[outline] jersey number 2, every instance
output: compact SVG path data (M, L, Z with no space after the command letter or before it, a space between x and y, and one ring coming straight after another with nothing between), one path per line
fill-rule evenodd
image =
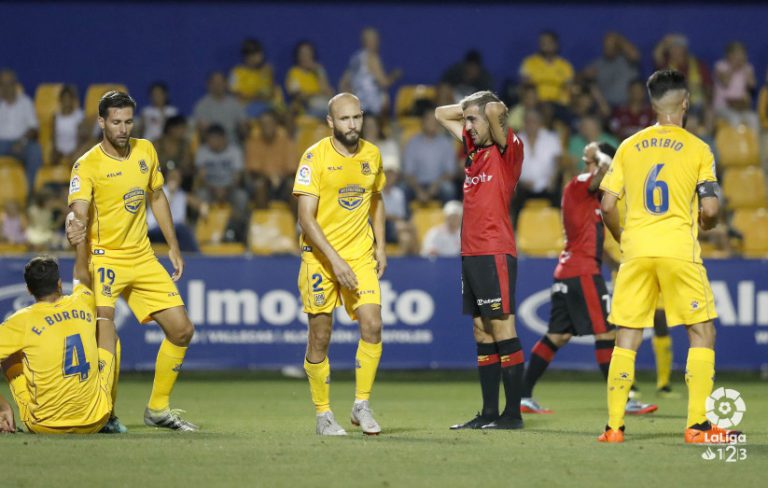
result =
M80 334L75 334L66 337L65 342L64 363L64 377L76 375L80 375L80 381L85 381L88 377L90 369L90 363L86 362L86 357L82 340Z
M669 208L669 189L667 183L659 179L659 174L665 165L661 163L653 166L646 177L644 189L644 197L645 207L648 212L654 215L661 215L667 212Z

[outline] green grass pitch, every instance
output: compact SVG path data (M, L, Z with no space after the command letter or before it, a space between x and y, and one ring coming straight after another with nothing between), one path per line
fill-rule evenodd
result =
M332 387L332 404L337 417L351 434L345 438L320 438L314 434L314 417L306 381L268 374L222 375L185 373L173 394L174 406L186 409L188 417L202 426L201 433L183 434L152 429L142 425L142 412L151 387L151 377L142 374L122 377L117 412L131 430L127 435L62 436L0 435L0 487L42 486L169 487L257 486L272 487L355 487L602 486L665 487L669 486L734 487L763 486L768 460L767 384L742 376L719 377L716 385L738 389L748 404L742 427L747 434L746 461L703 460L704 447L683 445L686 399L658 400L659 411L651 416L627 418L627 442L622 445L601 445L595 440L606 420L604 385L596 373L548 373L536 389L537 399L555 410L555 415L525 416L526 430L501 432L450 432L448 425L471 418L479 404L479 388L472 373L380 373L371 402L384 433L377 437L366 437L349 425L348 417L353 395L353 382L350 373L336 373ZM646 401L654 401L652 378L641 375L640 387ZM685 385L678 381L676 390L685 394ZM7 385L1 385L0 390L7 398Z

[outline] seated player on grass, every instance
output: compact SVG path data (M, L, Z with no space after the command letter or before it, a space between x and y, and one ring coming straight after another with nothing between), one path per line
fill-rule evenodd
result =
M58 263L52 256L36 256L25 265L24 277L29 291L35 298L34 304L16 312L0 325L0 365L19 410L21 421L31 433L75 433L86 434L99 432L109 420L112 407L110 392L116 340L114 333L104 330L97 330L94 296L90 288L87 249L85 243L78 245L74 272L75 286L72 295L63 295ZM16 432L16 426L10 404L0 396L0 432Z

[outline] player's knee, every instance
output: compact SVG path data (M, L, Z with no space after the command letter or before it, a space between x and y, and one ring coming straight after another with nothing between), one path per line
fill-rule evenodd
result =
M548 334L548 337L558 348L563 346L569 342L573 335L569 333L564 333L562 334Z
M319 350L326 350L330 341L331 337L331 329L311 329L308 334L308 343L311 348Z
M194 326L188 319L178 327L168 333L167 337L169 341L178 346L186 347L190 344L195 332Z

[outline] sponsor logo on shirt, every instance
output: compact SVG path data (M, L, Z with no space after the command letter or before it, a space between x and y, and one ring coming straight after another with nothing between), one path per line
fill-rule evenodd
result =
M112 178L120 176L122 176L122 172L120 171L116 172L112 172L107 174L107 178Z
M466 176L464 184L464 188L467 189L477 185L491 181L494 176L489 174L483 173L473 177Z
M124 202L124 208L129 212L134 214L138 212L142 205L145 199L145 194L144 190L137 188L132 189L123 196Z
M311 168L307 165L302 165L297 172L296 181L298 184L306 186L310 185L311 181ZM308 159L311 154L312 153L308 153Z
M502 300L500 296L499 298L487 299L477 299L477 305L480 306L487 305L491 305L491 308L493 308L494 304L500 304Z
M364 195L366 191L364 188L356 184L352 184L344 187L339 190L338 203L339 201L340 206L348 210L354 210L362 204Z

